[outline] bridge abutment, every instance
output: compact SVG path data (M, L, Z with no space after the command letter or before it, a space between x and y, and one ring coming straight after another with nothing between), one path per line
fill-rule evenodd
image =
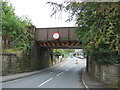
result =
M2 62L1 60L2 66L2 74L1 72L0 76L2 75L4 76L14 74L20 73L33 71L38 70L52 66L57 63L60 62L56 57L52 55L52 50L48 48L40 47L37 45L35 43L29 55L24 54L23 53L20 57L15 54L9 53L2 53L1 58L2 56Z
M31 56L31 66L33 70L36 69L40 69L48 67L52 65L51 54L50 55L51 51L51 50L47 48L40 47L36 45L34 45L33 48ZM35 66L37 67L34 67Z

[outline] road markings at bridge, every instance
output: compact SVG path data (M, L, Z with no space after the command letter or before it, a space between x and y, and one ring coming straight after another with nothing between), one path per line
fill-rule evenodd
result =
M57 76L61 75L63 72L62 72L58 74L57 75Z
M40 87L53 79L54 78L51 78L47 80L39 85L37 86Z

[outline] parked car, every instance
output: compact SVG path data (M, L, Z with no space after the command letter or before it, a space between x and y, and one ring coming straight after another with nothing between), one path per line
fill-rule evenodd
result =
M81 54L81 56L77 56L77 58L81 59L85 59L84 58Z

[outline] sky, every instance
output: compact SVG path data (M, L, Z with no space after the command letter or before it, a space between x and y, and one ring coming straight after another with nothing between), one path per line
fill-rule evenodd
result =
M60 3L64 1L65 0L9 0L12 4L15 9L15 14L20 17L24 16L28 16L31 20L32 24L36 26L36 28L41 28L56 27L71 27L75 26L75 22L74 21L70 22L64 22L67 20L68 14L66 13L62 13L62 17L60 18L59 19L57 15L55 19L55 16L51 17L52 11L52 7L48 4L45 3L50 1L54 2L56 2Z

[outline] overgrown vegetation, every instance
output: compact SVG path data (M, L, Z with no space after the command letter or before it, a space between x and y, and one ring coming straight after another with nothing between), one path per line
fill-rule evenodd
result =
M15 15L13 6L8 2L7 1L3 1L2 4L2 37L4 42L3 45L3 50L6 51L13 51L14 53L14 50L25 52L28 52L30 50L33 43L33 38L34 38L32 29L28 29L33 25L30 23L30 19L26 17L22 18L19 18L19 17ZM6 50L6 49L10 49L11 50Z
M120 3L118 2L106 2L102 3L94 2L80 2L82 3L76 2L72 2L68 1L70 2L65 2L61 4L53 3L54 2L49 2L53 7L53 15L57 13L58 12L64 11L69 13L70 17L69 15L68 21L70 21L74 19L75 18L77 26L75 32L79 40L82 41L83 47L84 45L85 54L88 56L92 55L93 57L94 55L95 59L98 63L105 64L109 64L120 63L120 28L119 30L120 22L119 18L120 16Z

